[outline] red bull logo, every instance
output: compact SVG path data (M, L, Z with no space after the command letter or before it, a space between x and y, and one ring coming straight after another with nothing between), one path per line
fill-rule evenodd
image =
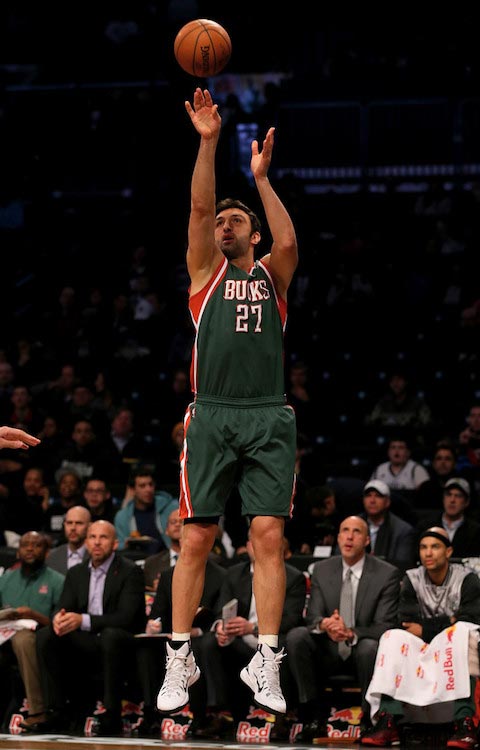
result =
M434 652L434 660L437 664L439 662L440 658L440 653L438 650Z
M11 715L9 723L9 733L13 735L19 735L23 733L22 729L19 724L24 721L25 717L23 714L17 713Z
M405 643L402 643L400 651L403 656L408 656L409 649L409 645Z
M356 725L360 724L363 713L361 707L354 706L354 707L345 708L338 710L334 707L332 707L328 721L331 723L338 721L342 721L351 724Z
M445 631L447 638L448 642L452 642L454 631L455 633L455 625L452 625L452 626L446 629Z
M164 740L180 740L185 739L186 734L189 724L187 723L183 724L177 723L173 718L169 717L163 719L161 726L161 738Z
M428 648L428 644L424 643L420 649L420 653L424 653L426 652Z
M250 710L246 718L247 720L258 719L261 721L265 721L274 722L274 716L263 709L252 706L250 706Z
M270 740L270 734L273 723L271 722L266 722L264 726L260 727L251 725L250 721L240 721L237 730L237 739L239 742L254 743L268 743Z
M416 672L416 676L421 679L425 678L424 677L424 671L423 666L422 668L420 664L417 668Z
M139 716L143 716L143 701L140 705L133 702L125 700L122 700L122 711L121 713L122 717L132 715Z
M395 677L395 686L398 688L400 685L402 681L402 675L398 675L398 673Z

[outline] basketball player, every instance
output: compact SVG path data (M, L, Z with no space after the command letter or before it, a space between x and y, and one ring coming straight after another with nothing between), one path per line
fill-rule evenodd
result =
M193 105L185 103L188 114L201 139L191 182L191 209L188 231L187 265L190 278L189 307L196 331L191 367L191 381L195 399L185 413L185 438L181 461L180 513L184 520L181 553L173 575L173 630L171 643L167 645L166 677L158 695L158 710L173 713L189 701L188 689L200 677L190 645L191 625L201 597L206 560L214 542L219 518L234 483L238 483L243 512L250 520L250 535L256 560L253 587L258 620L259 645L250 663L241 671L241 679L253 690L255 702L272 713L285 713L286 707L280 686L279 667L285 652L278 650L278 635L285 595L285 570L283 556L284 523L293 508L296 432L295 415L284 399L283 337L287 315L286 294L298 262L297 243L293 222L267 178L274 141L274 127L268 130L261 153L256 139L252 144L251 169L273 240L271 251L255 263L253 254L261 238L259 219L245 204L228 198L215 206L215 155L221 128L221 117L208 90L195 89Z

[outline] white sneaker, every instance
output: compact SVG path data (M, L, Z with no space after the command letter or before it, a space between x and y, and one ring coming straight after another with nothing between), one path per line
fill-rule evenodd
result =
M157 708L163 712L173 712L182 708L189 702L189 697L188 688L196 682L200 676L200 671L197 665L189 642L186 642L180 649L173 649L167 642L166 647L167 658L166 663L166 673L164 681L157 698Z
M262 708L274 714L286 713L286 703L280 685L280 665L285 655L284 648L276 654L268 645L260 644L257 649L249 664L240 671L241 680L253 691L255 703Z

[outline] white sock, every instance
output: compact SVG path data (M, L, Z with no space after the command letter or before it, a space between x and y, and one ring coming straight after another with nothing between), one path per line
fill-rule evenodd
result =
M258 640L259 645L262 644L268 645L271 648L278 648L278 635L270 634L265 635L259 635Z
M190 634L189 632L185 633L182 633L172 632L172 641L181 641L185 642L190 640Z

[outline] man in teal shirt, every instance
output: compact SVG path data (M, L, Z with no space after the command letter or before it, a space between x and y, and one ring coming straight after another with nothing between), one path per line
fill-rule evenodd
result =
M18 551L19 566L10 568L0 579L0 607L13 610L8 615L8 620L30 619L38 623L37 628L49 624L59 601L64 581L64 575L47 567L45 561L48 550L48 541L45 535L32 531L24 534L20 539ZM25 730L31 725L45 719L45 708L41 685L36 649L36 632L25 627L16 632L13 637L0 646L1 650L12 648L18 663L20 673L22 678L29 707L29 714L22 726Z

